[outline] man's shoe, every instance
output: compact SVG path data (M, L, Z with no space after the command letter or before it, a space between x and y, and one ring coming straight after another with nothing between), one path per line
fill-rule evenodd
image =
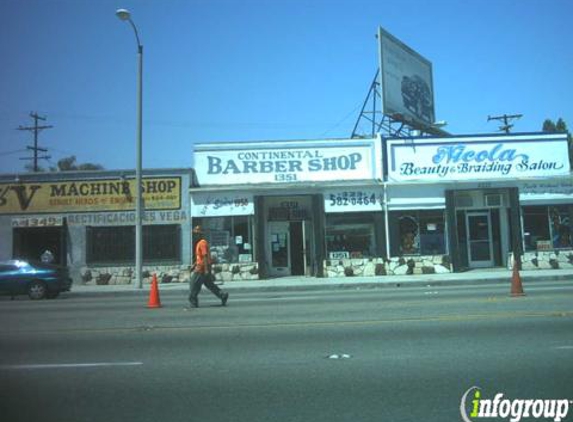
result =
M225 292L225 293L222 294L221 298L222 306L226 306L227 301L229 296L229 294Z

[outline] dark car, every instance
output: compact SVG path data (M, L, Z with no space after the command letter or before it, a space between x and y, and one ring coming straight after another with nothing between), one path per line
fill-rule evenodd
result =
M30 298L34 300L46 298L56 298L60 293L71 289L72 282L67 268L50 264L19 260L0 261L0 293L13 296L21 294L27 294Z
M422 78L417 75L410 77L404 76L401 84L401 88L403 103L405 107L417 116L425 119L431 122L433 121L432 110L432 103L431 92L429 86Z

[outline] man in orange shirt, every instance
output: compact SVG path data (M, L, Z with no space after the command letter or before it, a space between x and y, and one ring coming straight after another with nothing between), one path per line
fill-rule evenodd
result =
M229 295L228 293L222 291L214 282L214 276L212 273L210 252L208 243L204 236L201 226L197 226L192 230L193 235L197 236L198 240L195 246L195 267L192 274L190 282L190 294L189 299L191 308L198 308L198 295L203 284L216 296L220 299L223 306L226 305Z

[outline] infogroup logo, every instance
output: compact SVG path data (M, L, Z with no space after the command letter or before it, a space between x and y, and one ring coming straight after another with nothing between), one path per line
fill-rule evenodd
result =
M460 405L460 412L464 422L474 422L480 418L496 418L509 419L510 422L518 422L523 418L547 419L559 422L566 418L573 401L568 399L510 399L504 398L504 394L499 392L494 395L492 399L486 399L482 397L481 389L474 385L463 394ZM471 399L471 404L468 411L468 399Z

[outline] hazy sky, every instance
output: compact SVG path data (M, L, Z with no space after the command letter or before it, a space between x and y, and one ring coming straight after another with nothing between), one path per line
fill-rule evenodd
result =
M0 0L0 173L22 172L26 163L18 158L31 155L32 134L15 128L31 125L30 111L46 116L53 129L42 131L39 145L48 149L52 160L40 162L45 166L54 165L63 156L76 155L79 162L96 162L111 170L135 167L136 41L131 27L114 16L117 8L129 8L144 45L144 168L191 167L193 143L224 141L340 138L349 137L377 68L378 56L375 34L379 25L432 62L437 120L447 120L447 131L457 134L495 133L498 124L487 121L487 115L521 113L525 116L515 124L515 132L539 131L545 118L564 118L573 128L573 0L392 0Z

